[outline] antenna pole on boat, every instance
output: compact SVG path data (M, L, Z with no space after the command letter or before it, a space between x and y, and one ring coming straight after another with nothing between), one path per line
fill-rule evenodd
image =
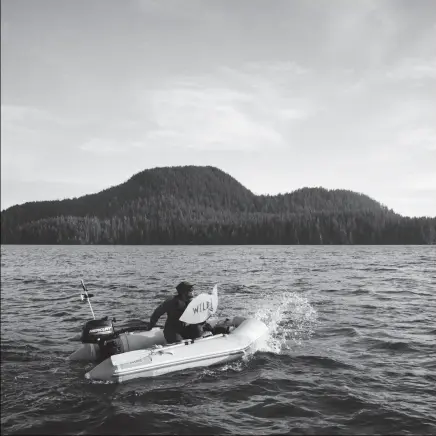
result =
M89 295L88 293L85 285L83 279L81 279L81 284L84 291L85 295L81 294L81 296L82 300L86 299L87 300L91 311L93 316L94 321L95 319L95 315L91 305L90 298L92 295L93 294Z

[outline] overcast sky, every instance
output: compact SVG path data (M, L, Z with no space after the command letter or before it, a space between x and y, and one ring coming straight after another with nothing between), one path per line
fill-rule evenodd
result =
M297 0L197 0L1 0L1 209L28 201L67 198L92 193L125 181L138 171L159 166L190 165L213 165L227 172L256 194L289 192L305 186L348 189L367 194L405 216L436 215L436 0L401 1Z

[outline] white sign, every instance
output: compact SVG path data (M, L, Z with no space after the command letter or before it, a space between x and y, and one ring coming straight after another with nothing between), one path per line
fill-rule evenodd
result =
M207 294L203 293L194 298L189 304L180 318L179 317L180 321L184 322L188 324L198 324L206 321L210 316L216 312L218 304L218 296L217 285L215 285L213 289L212 294Z

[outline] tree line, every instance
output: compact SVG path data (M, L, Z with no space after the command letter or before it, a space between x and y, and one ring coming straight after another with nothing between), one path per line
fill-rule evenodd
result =
M436 219L426 218L404 218L386 217L372 212L360 213L344 213L315 213L279 215L263 213L236 214L206 219L182 219L169 216L149 219L142 215L115 217L108 219L100 219L96 217L85 217L63 216L35 221L10 229L2 229L2 243L23 244L436 244Z

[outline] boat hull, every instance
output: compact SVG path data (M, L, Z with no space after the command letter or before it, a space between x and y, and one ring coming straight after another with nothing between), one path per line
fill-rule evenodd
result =
M161 375L193 368L213 366L237 360L255 350L259 341L266 335L268 330L265 324L255 319L248 319L241 322L238 327L228 334L222 334L203 338L192 341L188 340L174 345L158 346L153 348L130 351L112 356L102 362L86 374L86 378L93 380L111 381L120 383L134 379L156 377Z

